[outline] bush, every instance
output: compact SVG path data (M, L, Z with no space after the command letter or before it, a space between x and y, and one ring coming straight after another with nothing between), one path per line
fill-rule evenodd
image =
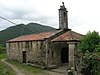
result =
M0 54L3 53L7 52L6 51L6 48L0 45Z
M88 32L86 36L85 34L85 36L81 38L80 43L78 45L78 51L83 53L84 54L83 59L83 64L82 65L83 67L81 72L85 74L83 75L100 75L100 37L99 33L94 31L95 32Z
M98 50L100 49L99 41L100 42L100 36L99 36L99 33L95 31L94 32L88 32L87 35L85 35L84 37L81 38L80 43L78 44L78 50L80 50L82 52L85 53L85 52L89 51L89 52L95 52L96 47L98 47L99 49ZM99 46L98 46L99 45Z
M100 75L100 60L97 59L100 58L100 55L96 54L98 53L85 53L85 56L84 54L83 60L84 64L87 64L88 66L89 72L93 75Z

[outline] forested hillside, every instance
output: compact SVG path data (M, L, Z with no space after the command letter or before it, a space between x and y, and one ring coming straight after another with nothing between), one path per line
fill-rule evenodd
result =
M4 30L0 31L0 44L4 45L5 46L6 41L11 39L22 35L31 34L43 32L46 32L51 31L56 29L53 28L48 26L44 26L40 24L34 23L30 23L26 25L25 24L21 24L14 26L12 26Z

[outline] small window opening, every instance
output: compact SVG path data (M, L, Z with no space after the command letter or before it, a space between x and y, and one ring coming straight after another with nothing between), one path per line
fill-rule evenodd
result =
M48 53L49 55L49 51L48 49Z
M54 51L52 51L52 58L54 58Z
M64 11L64 16L65 18L66 14Z

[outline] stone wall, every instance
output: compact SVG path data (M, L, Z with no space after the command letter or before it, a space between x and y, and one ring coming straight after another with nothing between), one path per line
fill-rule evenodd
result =
M46 65L46 58L47 60L48 64L55 65L61 65L62 64L61 59L61 51L63 47L67 47L67 43L65 42L49 42L48 44L48 48L47 52L48 54L47 59L46 56L46 42L44 41L28 41L26 42L11 42L6 44L8 57L11 59L16 60L20 62L23 62L23 51L26 51L26 63L31 63L39 65L41 65L45 66Z
M15 60L17 60L21 62L22 60L22 52L25 48L24 49L25 43L26 42L12 42L10 43L6 43L7 51L8 58Z
M27 47L27 62L30 63L36 64L39 65L43 65L44 67L45 63L45 58L46 60L45 53L46 55L45 50L45 42L43 41L34 41L30 44L31 43L27 42L27 45L29 45L29 47Z
M7 50L7 54L10 59L16 60L20 62L23 62L23 51L26 51L26 64L27 62L39 64L42 65L46 64L45 63L45 42L43 41L28 41L26 42L11 42L6 44Z

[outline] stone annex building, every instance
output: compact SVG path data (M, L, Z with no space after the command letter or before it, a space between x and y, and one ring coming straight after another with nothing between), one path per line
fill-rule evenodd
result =
M75 56L74 56L77 43L81 40L80 39L83 35L80 34L75 32L68 28L68 18L67 14L68 12L66 8L65 7L64 2L62 6L60 6L59 13L59 29L55 30L56 31L44 32L36 34L25 35L12 39L8 41L7 42L6 44L8 57L11 59L16 60L23 63L30 63L42 66L54 65L58 66L63 64L66 63L73 63L74 66L74 64Z

